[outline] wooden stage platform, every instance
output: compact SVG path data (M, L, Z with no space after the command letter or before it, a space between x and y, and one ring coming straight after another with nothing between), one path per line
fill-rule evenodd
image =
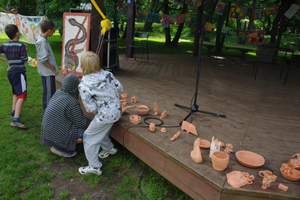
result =
M119 122L114 125L111 132L111 136L140 159L184 192L194 199L241 199L245 200L256 199L300 199L300 180L293 182L285 179L280 172L280 166L290 160L293 155L300 152L300 68L291 69L286 85L279 78L281 66L273 65L267 65L260 67L256 81L253 80L252 71L253 63L247 61L223 59L203 56L201 60L201 69L197 100L199 110L222 114L226 114L227 118L199 112L193 113L187 120L196 126L199 137L210 141L213 136L223 142L232 144L234 152L241 150L247 150L255 152L265 157L265 164L258 168L249 168L242 165L237 161L235 154L231 153L228 167L224 172L214 171L209 154L209 150L201 149L203 160L201 164L194 163L190 156L196 136L182 131L178 139L174 141L169 140L180 129L179 123L189 114L189 110L174 106L175 103L189 107L193 104L196 85L196 78L198 63L198 58L190 55L150 55L150 63L138 63L134 61L126 61L124 55L120 55L120 68L113 73L124 86L124 93L128 94L128 105L133 105L130 101L130 97L136 96L138 101L137 105L145 104L151 109L148 115L142 116L142 120L149 117L160 117L154 116L153 103L157 101L159 114L166 109L168 116L160 127L156 127L156 132L150 132L146 124L133 125L129 121L129 116L137 113L132 108L125 112ZM227 183L226 174L235 170L246 172L255 176L254 183L235 190ZM266 189L262 189L262 179L258 174L260 170L270 170L278 177L276 182ZM278 189L279 182L289 187L287 192ZM167 133L160 132L161 127L166 127ZM151 122L159 123L158 119Z

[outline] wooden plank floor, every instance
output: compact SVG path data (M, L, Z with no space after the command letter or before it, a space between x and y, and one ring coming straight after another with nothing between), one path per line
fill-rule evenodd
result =
M201 111L206 111L214 113L225 114L227 118L218 117L213 115L199 112L194 112L187 120L195 125L200 138L210 140L213 136L223 142L233 144L235 152L239 150L247 150L256 152L263 156L267 162L260 168L248 168L239 164L234 153L230 154L230 161L226 171L218 172L213 169L209 156L209 150L201 150L203 159L202 164L197 164L191 160L190 155L196 136L182 131L180 137L173 142L169 140L176 132L180 130L179 123L189 114L190 110L174 106L175 103L190 108L194 101L193 99L196 88L196 76L199 63L198 58L190 55L150 55L150 63L138 63L131 60L127 61L120 55L120 68L113 73L120 81L129 97L136 96L139 104L145 104L151 109L148 115L142 116L142 120L149 117L160 117L154 116L153 103L157 102L159 106L159 113L166 110L168 114L167 118L163 119L164 124L156 129L155 133L149 132L147 124L132 125L129 121L129 115L136 114L134 109L127 110L119 121L113 128L111 136L142 160L183 191L195 199L300 199L300 181L292 182L283 178L280 172L281 164L286 162L295 154L300 152L299 122L300 118L300 68L293 68L285 86L283 80L279 80L280 66L276 65L261 65L255 82L252 76L252 63L246 61L210 58L203 56L201 60L200 78L197 99L196 103ZM255 176L254 184L237 189L233 188L227 184L226 174L234 170L239 170ZM261 170L269 170L278 176L277 181L265 190L261 188L262 178L257 174ZM290 187L286 193L276 187L280 182ZM162 133L158 130L162 127L166 127L168 133ZM151 122L159 123L158 119ZM129 101L128 105L133 105Z

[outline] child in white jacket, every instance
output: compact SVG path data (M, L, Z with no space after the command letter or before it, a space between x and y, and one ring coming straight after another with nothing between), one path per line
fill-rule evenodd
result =
M81 64L83 75L84 75L78 87L83 104L87 112L95 114L94 118L84 133L83 140L85 155L88 161L88 166L82 167L78 169L81 174L93 173L99 176L102 174L101 168L102 164L97 157L104 158L110 155L114 155L117 151L109 137L109 133L113 123L119 120L122 114L121 105L119 98L119 92L123 91L123 88L120 82L115 78L111 72L100 69L100 59L98 55L93 52L87 51L81 57ZM101 146L103 150L97 155Z

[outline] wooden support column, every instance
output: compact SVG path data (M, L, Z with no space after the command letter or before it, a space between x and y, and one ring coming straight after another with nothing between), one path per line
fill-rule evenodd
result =
M132 40L133 38L135 26L135 0L128 0L128 11L127 24L126 41L126 51L125 56L127 56L129 51L129 50L128 46L131 45ZM132 51L130 56L128 56L132 58Z

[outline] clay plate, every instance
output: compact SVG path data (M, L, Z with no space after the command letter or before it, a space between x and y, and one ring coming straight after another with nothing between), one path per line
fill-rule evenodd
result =
M240 163L241 164L247 167L254 168L260 167L260 166L264 165L265 161L265 159L260 155L256 153L250 151L246 151L242 150L243 151L239 151L235 154L237 158L237 159Z
M205 149L210 148L211 143L209 142L211 141L206 140L202 140L201 138L200 147L201 148Z

